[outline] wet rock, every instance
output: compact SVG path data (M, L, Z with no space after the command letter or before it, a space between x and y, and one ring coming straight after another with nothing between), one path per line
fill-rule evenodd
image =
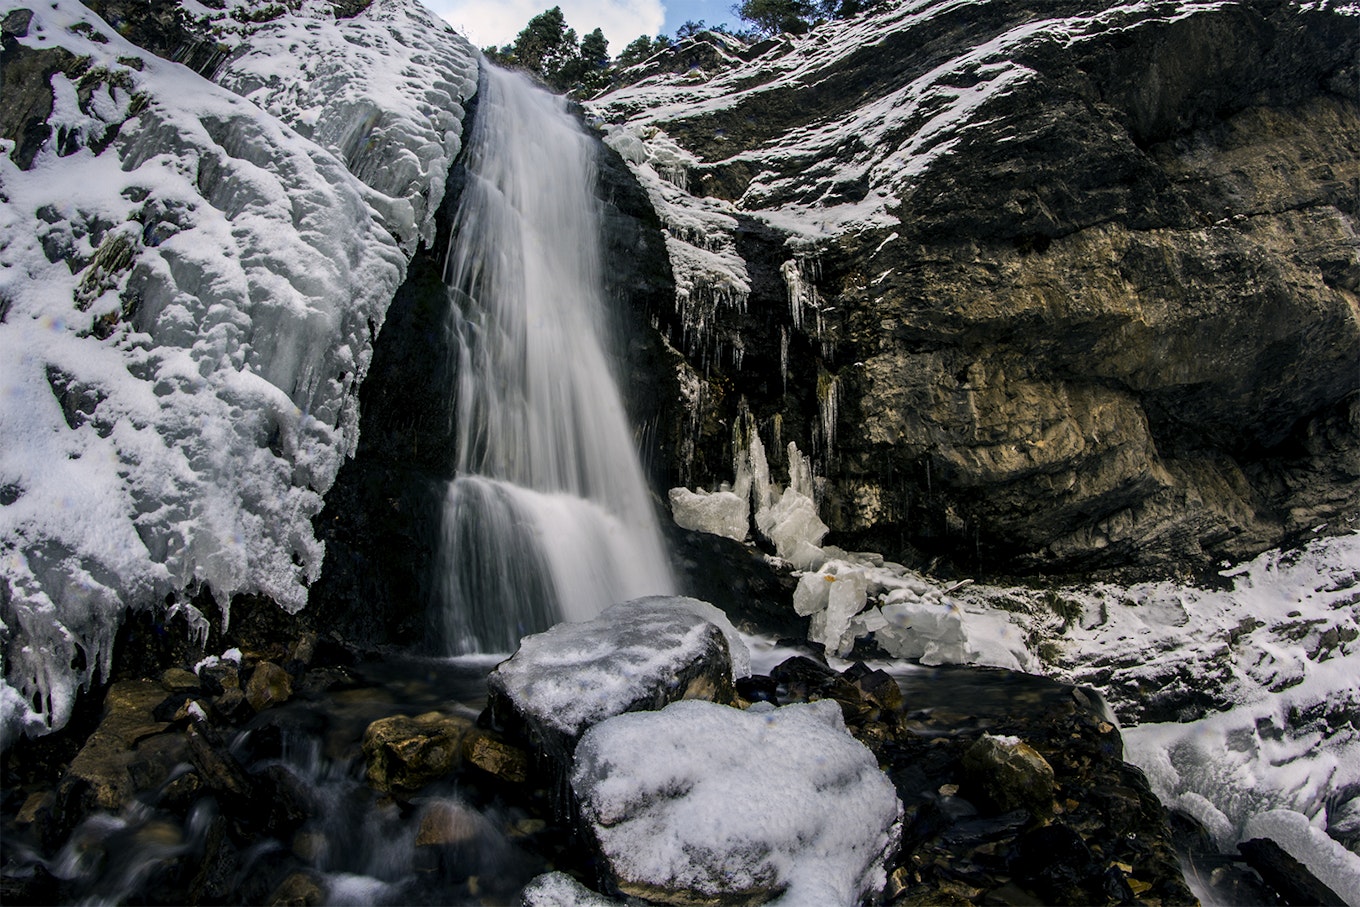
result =
M432 712L413 717L398 715L376 721L369 725L363 736L363 750L368 764L368 782L377 790L402 795L415 792L428 783L451 774L459 764L463 739L473 725L468 719L436 712Z
M511 744L492 732L477 729L467 733L462 742L462 754L465 761L500 780L512 784L521 784L528 780L531 766L531 756L522 749Z
M213 709L225 721L230 724L243 724L251 718L255 713L244 691L238 688L229 688L212 700Z
M1050 903L1086 903L1095 899L1090 881L1100 870L1094 855L1079 833L1064 824L1056 823L1034 829L1021 836L1017 844L1016 854L1011 863L1012 871L1032 890Z
M1140 772L1122 761L1118 730L1106 722L1107 710L1096 694L1046 679L997 669L943 667L926 671L919 668L896 676L906 704L901 732L875 750L903 799L906 817L901 856L893 868L903 895L923 904L959 896L958 882L980 891L973 903L998 904L1108 903L1133 900L1188 903L1194 900L1184 881L1164 811ZM1047 826L1028 807L1002 812L981 793L965 765L967 756L986 736L1023 739L1051 768L1051 789L1061 791L1061 803L1049 793L1047 806L1056 815Z
M419 872L440 872L454 880L462 880L478 873L480 852L484 843L496 833L486 818L474 809L458 801L440 800L431 804L421 818L415 840L415 865Z
M1025 809L1041 817L1052 815L1055 790L1053 769L1043 757L1029 745L1017 738L985 734L964 753L962 761L964 777L975 800L989 805L997 812L1003 813L1018 809Z
M270 661L261 661L256 666L245 686L245 696L250 705L257 713L270 707L287 701L292 695L292 677L280 666Z
M255 793L254 800L257 807L258 825L271 837L285 839L318 811L318 806L308 786L293 770L282 764L270 764L250 776L249 781Z
M173 667L162 673L160 680L162 686L166 691L174 693L179 692L185 693L196 692L200 689L200 680L196 674L183 668Z
M204 691L215 696L220 696L229 690L240 690L239 666L231 661L223 661L217 663L204 665L198 672L198 677Z
M213 815L209 821L204 840L203 853L199 868L188 886L192 903L212 903L225 901L232 892L234 881L242 865L239 852L229 835L229 821L220 815Z
M89 806L115 811L121 808L139 787L130 772L135 763L143 781L160 769L138 760L136 753L138 742L162 733L169 723L156 720L153 714L167 695L161 685L148 681L120 681L110 687L106 696L104 718L73 760L68 771L68 777L88 784ZM164 776L168 774L169 766L164 766Z
M317 907L326 903L326 893L318 879L308 873L298 872L287 877L269 897L267 903L271 907Z
M249 800L253 791L252 785L244 769L210 729L201 723L188 727L184 735L188 745L189 758L202 782L207 788L226 798L229 803L238 804Z
M1347 902L1322 882L1306 867L1275 842L1267 838L1257 838L1239 843L1238 849L1249 864L1258 871L1267 884L1276 891L1288 905L1325 905L1329 907L1343 907Z
M60 903L61 882L40 862L25 863L19 867L7 862L0 872L0 900L9 905L31 904L36 905Z

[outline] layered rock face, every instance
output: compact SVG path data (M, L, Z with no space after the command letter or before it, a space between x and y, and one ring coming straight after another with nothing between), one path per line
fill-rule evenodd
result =
M634 72L640 80L592 103L661 212L681 293L674 310L655 315L686 362L677 368L677 405L663 416L675 451L674 480L711 486L730 478L728 446L744 400L771 449L795 439L825 476L822 515L841 543L941 555L974 569L1039 570L1193 565L1286 543L1324 524L1344 530L1355 517L1360 488L1360 265L1356 252L1360 119L1356 79L1357 17L1337 4L1053 4L914 2L829 24L802 38L736 51L716 41L702 68L674 74L654 60Z

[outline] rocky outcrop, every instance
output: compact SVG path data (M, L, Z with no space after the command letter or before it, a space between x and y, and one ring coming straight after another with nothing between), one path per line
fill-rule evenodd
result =
M1039 20L1029 6L1003 0L961 7L945 3L885 6L711 70L667 75L660 66L591 103L659 207L680 286L699 282L720 298L697 319L692 294L654 316L685 360L677 380L694 385L661 420L682 458L671 463L673 485L729 482L731 431L744 400L777 457L783 439L814 453L833 541L851 547L940 556L976 569L1183 568L1253 553L1353 519L1360 479L1360 395L1354 366L1360 343L1356 176L1360 173L1355 14L1329 3L1046 4Z

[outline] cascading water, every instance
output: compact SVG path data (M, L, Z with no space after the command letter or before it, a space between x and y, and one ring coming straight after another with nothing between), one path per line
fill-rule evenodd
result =
M673 581L621 399L602 346L607 323L601 276L600 219L594 188L594 145L566 111L564 101L537 88L524 76L484 67L477 114L466 149L466 184L455 216L446 272L456 370L456 473L445 502L440 573L446 649L455 653L513 650L523 634L540 631L561 620L589 619L612 603L643 595L672 593Z

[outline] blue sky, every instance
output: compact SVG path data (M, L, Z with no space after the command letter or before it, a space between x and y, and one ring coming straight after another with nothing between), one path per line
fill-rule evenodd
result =
M628 43L641 34L671 34L687 20L704 21L709 25L725 23L738 28L741 23L730 11L736 0L424 0L428 6L479 46L502 45L511 41L531 17L554 5L560 5L568 24L582 34L600 26L610 42L610 53L617 54Z

